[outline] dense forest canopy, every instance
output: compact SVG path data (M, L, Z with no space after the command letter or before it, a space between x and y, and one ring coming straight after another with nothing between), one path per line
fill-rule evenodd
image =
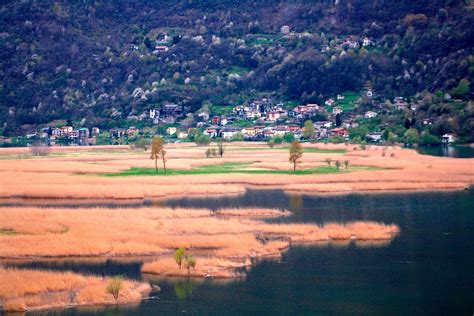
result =
M326 97L345 91L360 91L369 81L378 95L391 100L394 96L412 97L418 94L450 94L463 101L465 106L445 109L428 105L425 111L456 120L450 128L464 134L472 132L471 86L474 69L473 41L474 37L474 11L471 1L439 0L393 0L279 1L220 0L156 1L43 1L4 1L0 9L0 131L6 136L20 134L26 126L44 124L61 118L85 126L113 127L127 116L160 106L166 101L182 104L187 112L195 112L205 104L220 105L235 105L265 94L287 100L321 103ZM360 44L363 38L369 38L372 44L362 47L336 48L339 41L351 35ZM291 34L282 36L282 26L289 26ZM164 33L170 36L160 44L159 36Z

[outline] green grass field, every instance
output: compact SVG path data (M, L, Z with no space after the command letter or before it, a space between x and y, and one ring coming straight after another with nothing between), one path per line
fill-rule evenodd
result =
M235 151L241 150L246 151L271 150L289 150L289 146L283 146L279 147L275 147L273 148L267 147L231 147L226 150ZM328 153L342 154L346 153L347 149L328 149L312 148L304 147L303 149L303 153Z
M134 176L162 176L185 175L216 174L227 174L231 173L248 174L284 174L299 175L322 174L342 173L354 171L367 170L382 170L378 168L359 166L350 166L346 170L343 165L339 170L333 164L331 167L327 166L322 166L315 168L292 171L292 164L288 164L288 170L251 169L252 163L247 163L227 162L222 164L201 166L193 169L168 169L166 173L160 165L158 172L158 174L154 168L133 168L117 173L110 173L104 174L104 176L111 177Z

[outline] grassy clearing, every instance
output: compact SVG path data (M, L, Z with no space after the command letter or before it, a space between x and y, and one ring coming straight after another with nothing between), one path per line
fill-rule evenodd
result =
M344 154L348 151L345 149L324 149L312 147L303 147L303 152L306 153L327 153ZM289 146L278 147L277 149L289 150Z
M306 153L329 153L344 154L348 151L345 149L324 149L312 147L303 147L303 152ZM288 150L290 146L284 146L280 147L269 148L265 147L233 147L226 149L232 151L236 151L240 150L247 151L269 150Z
M227 174L231 173L246 174L273 174L296 175L324 174L341 173L359 170L381 170L377 168L354 166L350 167L347 169L338 169L333 166L322 166L314 168L296 170L295 172L289 168L288 170L251 169L251 163L241 163L227 162L222 164L201 166L191 169L168 169L166 173L162 169L158 169L158 174L154 168L139 168L133 167L128 170L116 173L108 173L103 175L110 177L125 176L154 176L158 175L162 176L183 175L215 174Z

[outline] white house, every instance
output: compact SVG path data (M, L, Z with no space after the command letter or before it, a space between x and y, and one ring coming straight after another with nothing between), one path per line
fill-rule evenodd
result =
M444 134L442 137L442 142L448 144L454 143L456 140L456 136L453 134Z
M365 118L369 119L377 117L378 114L376 112L372 111L369 111L365 112Z
M233 137L238 133L240 132L240 130L235 128L228 127L223 129L222 128L221 135L222 139L229 140Z
M184 139L188 137L188 133L186 132L182 131L180 132L179 132L177 136L179 140L180 139Z
M290 27L287 25L285 25L281 27L281 33L285 35L288 35L290 32Z
M175 127L169 127L166 129L166 133L171 136L177 133L177 128Z
M333 99L329 99L325 101L325 105L328 106L332 106L335 102Z
M214 138L217 137L217 129L213 127L210 127L206 129L203 133L210 137L210 138Z
M367 47L372 45L373 43L371 39L367 37L364 37L362 45L363 47Z
M333 108L332 113L336 115L341 113L343 112L343 108L339 106L337 106Z
M159 118L160 114L159 110L157 109L151 109L149 112L149 118L152 119Z
M319 122L314 122L313 125L316 130L319 130L323 128L331 128L333 123L330 121L317 121Z
M383 140L382 138L383 134L379 132L374 132L366 135L367 140L371 142L382 142Z

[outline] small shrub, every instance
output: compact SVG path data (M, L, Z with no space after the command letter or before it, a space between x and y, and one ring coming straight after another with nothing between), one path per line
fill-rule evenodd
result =
M207 150L206 148L205 154L207 158L210 158L211 154L211 150L209 147Z
M209 144L211 140L209 136L202 134L198 135L197 135L194 140L197 146L205 146L209 145Z
M117 301L121 290L123 286L123 280L124 280L122 276L116 276L110 279L106 289L107 293L111 294L114 298L116 302Z
M188 274L190 274L190 270L195 268L196 262L196 260L192 254L189 254L185 256L184 260L184 264L188 271Z
M349 160L346 160L344 161L345 169L347 169L349 164Z
M332 167L331 166L332 159L330 158L326 158L325 161L328 165L328 167Z
M335 160L335 165L337 170L339 170L341 165L341 162L337 160L336 162Z
M271 139L273 140L275 144L282 144L283 140L284 139L280 136L275 136Z
M273 148L275 145L275 141L272 139L270 139L267 143L267 145L271 148Z
M43 143L44 142L37 141L31 146L30 150L32 155L35 156L45 156L49 155L50 151L50 149L47 144Z
M222 141L218 141L217 144L217 151L221 158L222 158L225 151L225 147Z
M395 153L391 153L390 157L395 157Z
M186 250L183 248L178 248L176 251L174 256L175 260L179 267L180 270L183 262L183 259L185 255Z

